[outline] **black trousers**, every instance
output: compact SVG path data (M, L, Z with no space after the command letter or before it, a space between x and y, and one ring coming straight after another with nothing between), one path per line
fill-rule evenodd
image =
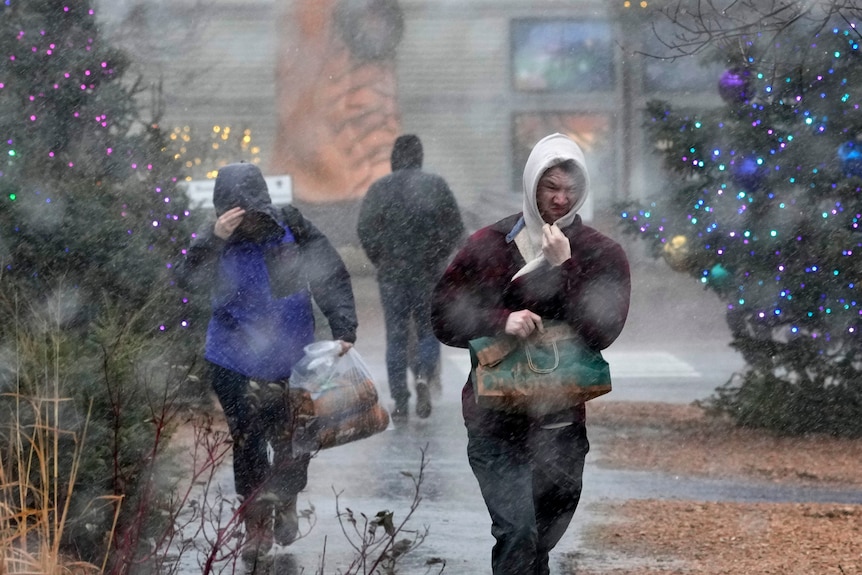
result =
M555 429L532 427L521 436L513 439L482 435L479 430L468 428L468 458L492 520L492 533L496 540L492 553L492 575L549 575L549 553L557 544L570 524L580 499L585 458L590 448L584 422Z
M287 395L272 393L268 396L253 392L249 385L249 378L238 373L210 363L209 367L211 383L225 414L233 442L233 464L236 493L244 498L253 497L263 492L269 492L285 502L306 487L310 454L294 457L291 441L291 409L283 399ZM272 448L274 454L271 462L267 450L268 446ZM264 381L263 386L268 387Z

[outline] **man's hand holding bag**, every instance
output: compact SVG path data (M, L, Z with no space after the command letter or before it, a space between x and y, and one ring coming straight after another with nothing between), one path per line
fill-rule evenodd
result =
M471 376L477 403L484 407L538 416L572 407L611 391L611 382L609 369L600 352L588 348L566 322L546 321L543 332L536 331L525 340L511 335L477 338L469 342L472 367Z

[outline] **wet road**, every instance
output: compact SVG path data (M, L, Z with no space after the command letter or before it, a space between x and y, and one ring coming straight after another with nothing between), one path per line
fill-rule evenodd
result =
M342 571L356 557L336 517L335 492L341 508L372 516L383 510L394 511L396 524L405 517L414 494L413 482L401 472L418 473L423 450L427 459L421 503L406 528L429 531L422 545L399 562L398 574L409 575L439 572L444 560L446 573L471 575L489 572L491 546L490 521L466 459L466 435L460 413L460 391L470 364L466 351L443 347L442 392L435 400L432 417L423 421L413 414L408 423L373 437L319 453L311 462L308 489L300 495L300 508L314 507L318 521L309 534L289 547L278 549L271 573L315 573L324 560L326 574ZM595 401L660 401L686 403L706 397L742 365L740 357L726 346L727 335L721 319L721 308L701 292L673 293L651 284L636 288L628 330L606 354L614 381L614 392ZM602 469L591 463L597 458L596 445L588 457L582 503L571 528L552 555L552 574L562 575L565 556L578 553L580 532L591 520L590 504L615 499L672 497L708 501L809 501L862 502L862 493L810 489L752 482L746 483L686 478L654 473ZM374 279L360 276L354 280L361 323L357 348L376 377L387 409L391 407L385 382L383 327ZM225 494L233 493L230 466L225 466L216 478Z

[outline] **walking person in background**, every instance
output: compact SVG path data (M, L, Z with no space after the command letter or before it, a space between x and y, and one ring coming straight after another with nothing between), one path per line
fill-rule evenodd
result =
M430 321L430 295L451 254L463 239L464 227L456 201L447 183L441 176L423 171L423 146L417 135L402 135L396 139L391 155L392 172L374 182L368 190L361 207L358 223L358 236L366 254L376 269L386 328L386 362L390 394L396 405L391 417L397 422L408 419L410 393L407 382L408 352L408 336L411 321L415 327L417 355L415 365L416 414L421 418L428 418L432 409L429 382L436 370L440 355L440 345L434 335Z
M535 332L544 330L544 321L557 320L567 324L587 346L599 351L612 343L622 330L628 312L630 293L630 274L626 257L620 245L583 223L577 213L589 194L589 179L583 153L575 142L560 133L539 140L529 155L523 174L523 210L473 234L454 258L437 285L433 294L432 317L435 333L444 344L465 348L472 339L507 334L525 339ZM488 509L496 542L492 552L493 575L549 575L549 555L571 523L581 494L583 466L589 446L586 432L584 404L540 416L479 407L470 377L462 391L462 409L468 436L468 459Z
M287 546L298 536L297 494L306 487L310 455L293 456L290 439L290 408L282 398L268 401L258 390L280 386L286 394L292 367L303 355L303 348L314 341L315 328L312 299L328 320L333 339L341 342L342 354L349 350L356 338L357 321L351 281L344 264L325 236L294 207L275 208L272 204L264 177L256 165L238 162L219 169L213 196L216 220L207 224L196 236L180 268L180 279L189 290L210 290L212 314L208 326L204 356L208 364L211 383L223 409L233 441L233 462L236 493L244 500L239 509L247 532L242 557L252 562L268 552L274 541ZM267 445L275 451L272 464L267 455Z

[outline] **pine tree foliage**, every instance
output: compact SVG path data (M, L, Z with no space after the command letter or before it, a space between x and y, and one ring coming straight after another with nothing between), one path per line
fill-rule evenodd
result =
M87 437L71 505L72 515L64 535L68 549L86 560L100 560L107 548L116 509L100 497L111 496L123 501L112 564L135 559L158 503L151 467L168 430L165 422L183 378L175 353L183 349L173 337L182 338L183 296L172 284L171 270L190 234L186 197L175 188L183 174L154 118L146 118L138 103L139 87L127 73L130 60L123 50L104 42L90 0L6 0L0 7L0 277L0 390L0 402L0 452L5 458L10 421L27 426L17 407L19 397L63 397L62 406L47 422L62 432L59 442L77 441L90 413Z
M665 187L649 202L623 206L621 224L624 230L648 242L657 256L663 256L675 270L690 275L724 300L734 345L742 354L748 367L717 392L710 405L733 416L742 424L766 427L787 433L823 432L862 436L862 252L862 91L862 56L857 25L840 18L828 26L812 29L790 23L781 36L741 36L718 56L727 60L727 72L716 82L725 105L719 108L680 110L658 101L648 104L646 129L670 177Z
M70 321L88 321L94 317L105 297L133 311L153 297L154 284L165 285L166 269L179 250L177 239L186 216L184 196L173 193L179 169L163 151L166 145L158 128L140 117L135 100L137 86L124 76L130 61L123 51L102 42L90 2L62 2L55 0L10 1L2 13L0 33L0 129L4 162L0 179L0 255L4 283L16 285L33 299L62 298Z

